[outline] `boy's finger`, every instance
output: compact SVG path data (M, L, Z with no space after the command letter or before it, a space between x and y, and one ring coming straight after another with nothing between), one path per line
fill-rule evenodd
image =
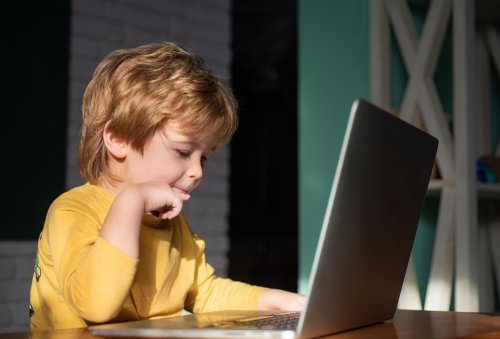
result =
M165 219L171 219L178 215L181 212L182 208L182 199L177 200L177 199L169 203L167 201L167 203L163 209L164 213L162 213L162 218Z

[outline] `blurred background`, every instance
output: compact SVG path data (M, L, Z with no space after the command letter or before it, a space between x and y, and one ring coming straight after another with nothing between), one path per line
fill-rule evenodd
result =
M398 2L408 10L420 36L433 2L424 0L256 1L232 0L80 0L49 2L26 1L10 2L4 6L2 23L4 32L3 131L0 136L4 146L2 168L4 202L2 208L3 226L0 230L0 331L14 331L28 328L28 300L37 238L50 202L64 191L81 183L76 160L79 139L82 94L98 62L111 51L159 41L175 41L203 57L208 67L233 87L240 104L241 126L230 144L208 160L204 181L186 205L184 212L193 230L207 241L207 257L219 275L254 284L303 292L307 290L308 276L351 104L358 97L373 99L373 48L382 43L374 33L373 7L380 6L385 14ZM433 264L441 195L446 188L437 176L436 185L426 202L413 253L417 303L411 306L423 309ZM452 13L450 8L443 44L435 47L441 51L433 79L453 133ZM488 137L489 150L480 155L498 155L500 127L498 71L492 47L491 52L488 85L489 119L474 132ZM392 30L389 36L390 102L388 109L398 113L410 74L399 49L396 34ZM486 248L489 310L498 310L500 258L490 242L477 247ZM466 0L472 4L474 28L479 32L485 27L499 28L498 1ZM488 204L478 203L482 194L474 189L473 216L479 218L485 204L489 211L499 211L500 191L497 181L487 186ZM500 241L498 218L487 221L487 233L498 245ZM456 309L451 295L445 308ZM453 295L453 280L448 281ZM446 251L452 256L453 248Z

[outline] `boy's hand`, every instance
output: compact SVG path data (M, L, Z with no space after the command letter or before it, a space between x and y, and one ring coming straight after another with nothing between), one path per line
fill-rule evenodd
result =
M259 297L258 306L260 310L272 310L295 311L300 311L304 309L305 303L305 297L299 294L277 289L265 289Z
M163 219L171 219L177 216L182 211L183 201L190 199L190 195L172 188L167 184L152 182L154 183L143 183L134 186L138 189L142 196L144 201L144 213L151 212L158 212L160 217Z

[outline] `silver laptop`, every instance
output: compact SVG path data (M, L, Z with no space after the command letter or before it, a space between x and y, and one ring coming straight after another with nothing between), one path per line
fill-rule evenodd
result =
M116 336L226 338L312 338L382 322L391 319L395 314L419 219L436 153L438 142L435 138L363 100L356 100L352 107L321 231L311 272L305 308L299 314L288 312L229 311L215 312L159 319L100 325L89 327L89 332L96 335ZM285 326L270 324L284 317L294 319L294 324Z

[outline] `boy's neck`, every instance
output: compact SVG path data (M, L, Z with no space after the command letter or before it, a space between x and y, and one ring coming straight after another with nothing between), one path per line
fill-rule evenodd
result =
M101 179L97 184L99 186L115 197L125 188L123 184L114 180L105 178Z

